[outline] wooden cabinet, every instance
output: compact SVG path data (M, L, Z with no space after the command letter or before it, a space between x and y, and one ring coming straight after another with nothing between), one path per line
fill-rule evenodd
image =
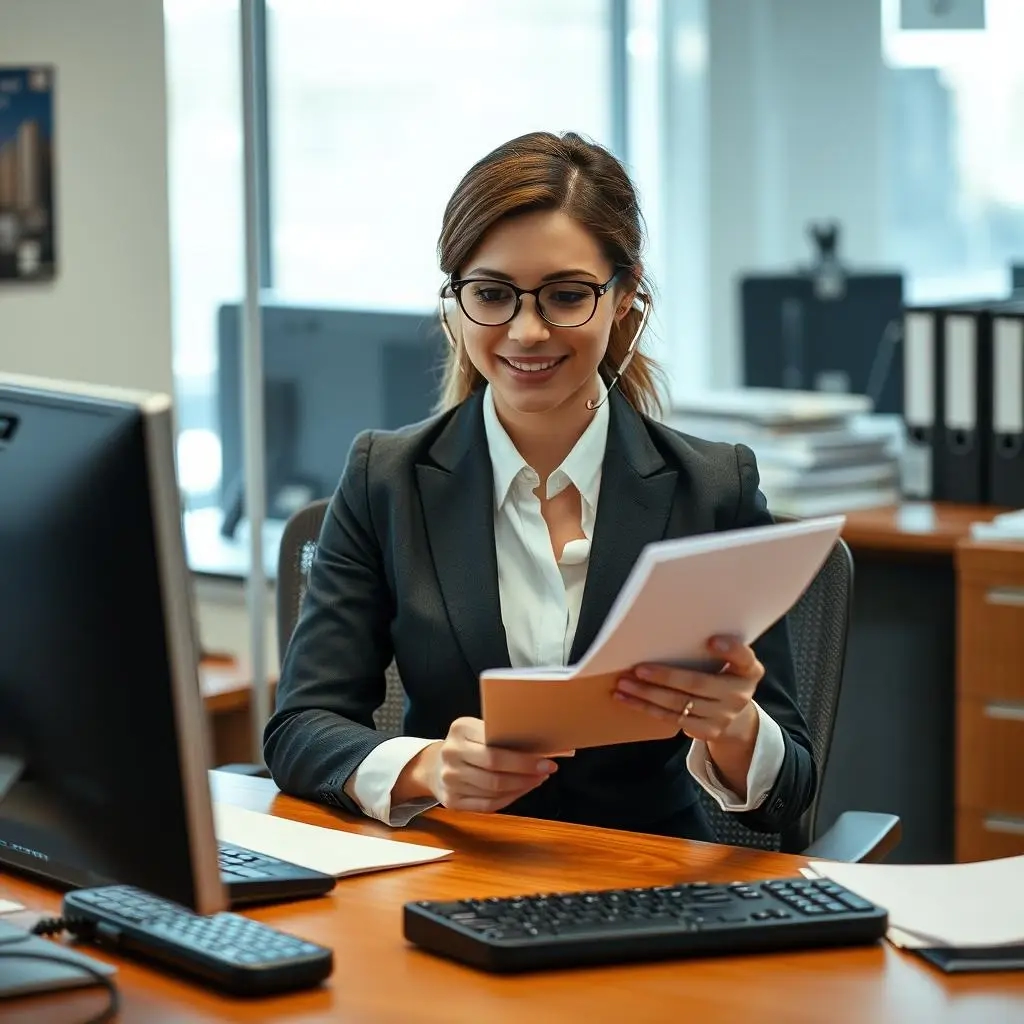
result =
M956 801L957 821L956 854L958 860L976 860L1024 854L1024 544L963 542L957 548L958 589Z

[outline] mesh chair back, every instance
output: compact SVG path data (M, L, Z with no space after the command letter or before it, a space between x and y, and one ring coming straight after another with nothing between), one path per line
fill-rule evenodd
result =
M854 567L848 545L840 538L813 581L788 616L797 690L797 701L808 725L813 753L819 774L819 787L810 809L793 829L782 835L753 832L739 823L734 816L722 811L714 801L702 793L706 810L719 840L724 843L790 852L801 852L813 840L819 798L833 733L845 662L847 636L852 602Z
M313 560L329 499L323 499L312 503L294 514L287 523L283 532L278 564L276 607L278 645L282 659L295 628L307 588L308 576ZM396 666L393 661L386 671L386 695L384 703L373 716L378 731L390 736L401 735L403 724L405 698Z

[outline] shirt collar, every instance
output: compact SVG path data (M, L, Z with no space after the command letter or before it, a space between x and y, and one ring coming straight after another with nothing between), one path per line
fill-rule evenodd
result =
M583 498L592 508L596 508L609 424L609 409L607 401L602 401L590 423L573 448L553 474L549 485L558 489L558 478L561 473L577 488ZM493 470L495 508L501 508L515 479L523 469L530 468L513 443L498 418L490 385L488 383L484 397L483 408L485 431ZM604 398L607 392L604 381L599 379L599 398Z

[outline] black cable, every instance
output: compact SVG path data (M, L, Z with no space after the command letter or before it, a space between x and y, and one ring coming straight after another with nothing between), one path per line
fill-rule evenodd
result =
M36 951L22 951L0 948L0 958L34 960L56 963L69 968L78 970L90 976L108 991L108 1005L99 1015L90 1018L83 1024L104 1024L115 1019L120 1010L120 992L115 982L96 968L86 964L66 959L54 954L49 954Z
M78 922L63 918L41 918L30 930L31 934L38 936L52 936L67 931L79 937L87 938L86 931Z

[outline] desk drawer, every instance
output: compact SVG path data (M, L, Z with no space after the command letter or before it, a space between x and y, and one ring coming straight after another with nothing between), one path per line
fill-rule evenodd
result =
M957 805L994 813L1024 816L1024 701L1014 702L962 697L958 702L957 729Z
M967 808L959 808L957 814L955 859L960 862L987 860L1024 855L1024 817L1015 817L995 815Z
M1007 579L989 579L982 583L976 578L961 581L959 592L958 629L958 688L961 695L1024 701L1024 579L1014 583Z

